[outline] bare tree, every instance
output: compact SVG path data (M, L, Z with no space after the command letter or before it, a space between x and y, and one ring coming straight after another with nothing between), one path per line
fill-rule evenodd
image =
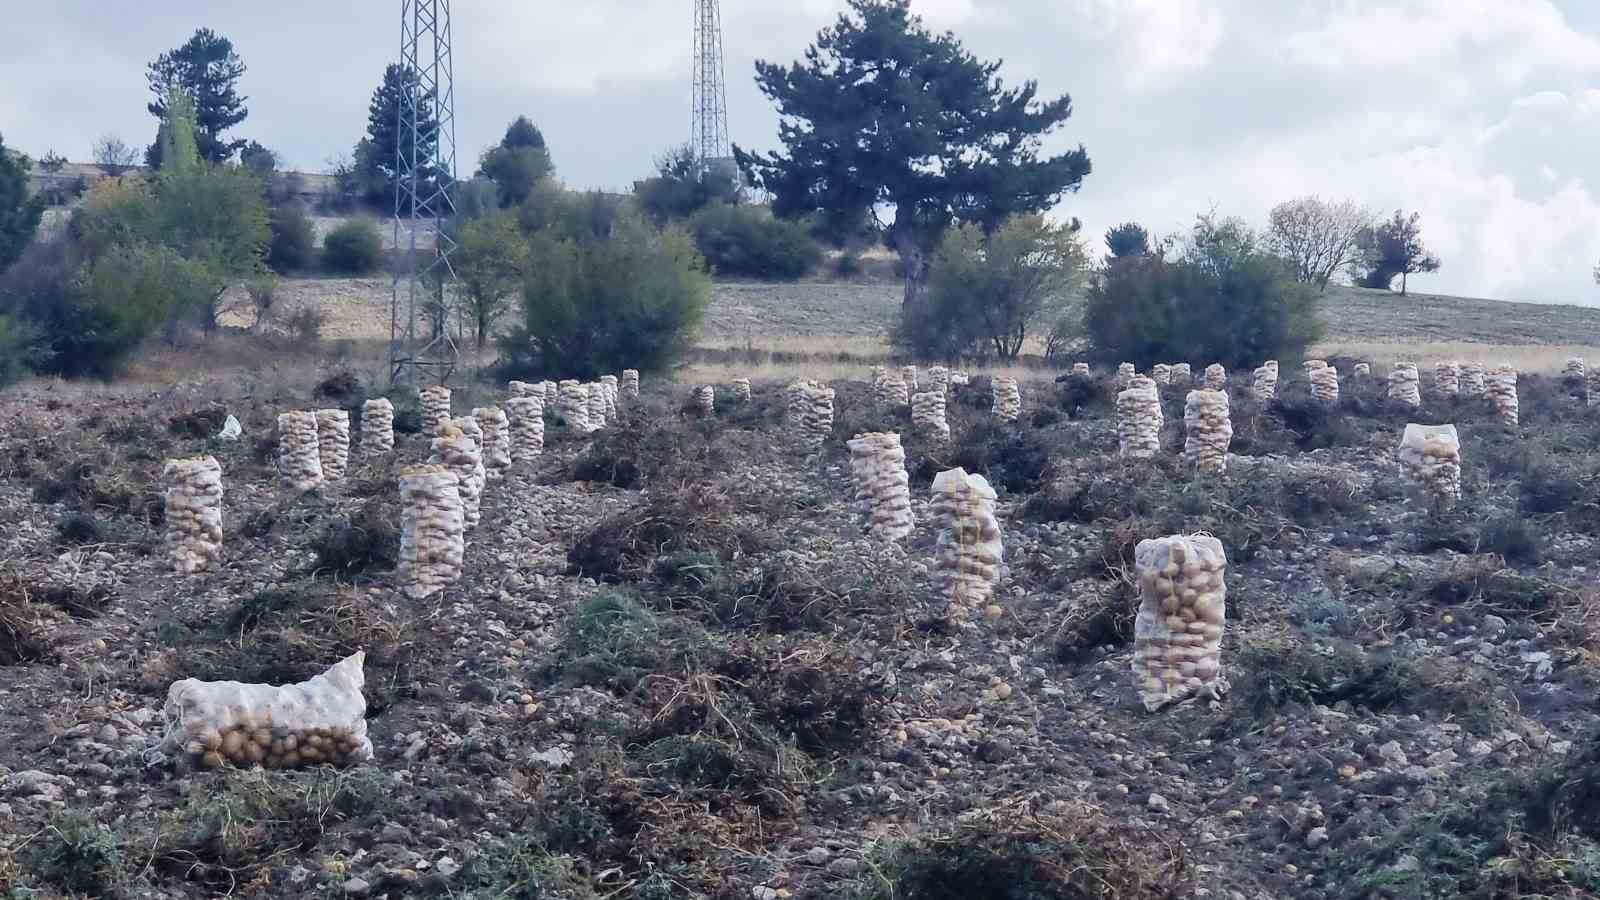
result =
M1313 195L1281 203L1272 209L1267 237L1269 250L1292 265L1297 281L1314 284L1323 291L1335 274L1361 259L1362 251L1360 238L1373 224L1375 216L1372 212L1349 201L1332 203Z
M92 150L93 159L107 174L113 177L119 176L135 165L139 157L139 151L128 145L119 136L108 134L95 141Z

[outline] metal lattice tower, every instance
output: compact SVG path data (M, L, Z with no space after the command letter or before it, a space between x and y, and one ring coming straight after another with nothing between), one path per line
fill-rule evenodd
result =
M702 164L708 166L721 165L732 166L732 153L728 127L719 0L695 0L692 116L691 121L691 145Z
M450 260L456 245L442 226L455 213L452 195L456 170L456 154L450 0L401 0L401 66L414 75L398 107L394 226L395 247L405 255L397 269L392 288L390 360L391 381L419 384L423 378L444 382L459 362L459 344L451 335L454 271ZM427 246L430 232L433 246Z

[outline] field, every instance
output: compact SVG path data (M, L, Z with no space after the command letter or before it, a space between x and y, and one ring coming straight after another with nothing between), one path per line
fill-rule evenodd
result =
M1024 368L1022 420L997 423L984 376L952 393L948 444L914 434L905 409L878 409L864 378L899 297L891 284L720 285L696 369L647 381L618 424L584 439L550 417L544 457L488 489L459 584L422 602L397 591L398 469L428 457L413 396L396 393L398 445L392 456L354 462L349 478L297 496L275 474L278 412L359 405L385 386L371 362L384 281L314 280L289 284L283 303L335 309L320 348L230 334L199 350L148 357L127 382L104 387L33 381L0 398L0 889L5 897L487 897L943 900L1122 898L1593 897L1600 886L1600 600L1592 572L1600 538L1600 411L1536 365L1521 379L1521 424L1504 426L1482 402L1441 397L1426 376L1421 410L1390 403L1376 379L1347 378L1336 410L1314 405L1297 368L1286 365L1279 400L1262 405L1233 380L1233 455L1226 478L1202 479L1183 466L1182 391L1164 393L1163 455L1150 464L1119 461L1110 378L1064 381ZM190 771L162 741L167 687L182 677L281 684L306 679L362 649L374 761L350 769ZM1140 539L1198 531L1218 536L1229 555L1224 697L1147 712L1132 690L1133 548ZM1600 345L1600 315L1584 311L1382 296L1343 291L1328 309L1331 346L1429 359L1427 347L1548 356ZM991 615L954 615L935 584L928 500L933 475L959 465L995 483L1007 563ZM164 459L214 453L225 471L225 553L218 568L192 577L172 574L158 477ZM877 429L904 434L917 531L888 544L865 534L853 503L846 438ZM1405 422L1454 423L1462 430L1464 498L1440 510L1397 474L1394 451ZM833 380L834 428L818 453L805 450L785 420L782 376L804 369ZM741 370L757 376L749 403L719 387L713 418L684 412L689 379ZM504 397L503 386L462 380L453 402L457 415ZM213 438L228 413L244 424L239 442ZM1431 316L1454 305L1461 326L1433 330Z

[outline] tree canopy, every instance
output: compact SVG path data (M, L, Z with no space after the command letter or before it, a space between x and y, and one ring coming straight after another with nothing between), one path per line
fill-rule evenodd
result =
M0 135L0 273L17 260L33 237L43 213L43 203L37 198L29 198L27 192L27 173L31 163L27 158L6 149Z
M1363 287L1391 289L1394 277L1401 277L1401 296L1406 295L1408 274L1434 272L1440 268L1440 260L1424 246L1420 232L1420 213L1414 212L1408 217L1400 210L1396 210L1392 218L1377 226L1363 231L1359 242L1364 254L1366 273L1359 279Z
M432 158L437 148L439 126L434 109L434 98L430 92L421 92L419 75L413 69L392 63L386 68L382 82L374 92L370 103L367 137L356 145L354 167L363 201L376 206L392 205L397 177L397 158L402 149L409 159ZM401 133L399 118L402 104L410 96L416 97L417 130L415 140L409 127ZM431 167L417 168L418 192L425 195L437 187L441 174Z
M1292 266L1297 280L1325 289L1333 277L1361 258L1361 237L1372 226L1373 214L1350 201L1337 202L1325 201L1314 195L1280 203L1271 210L1267 238L1269 249Z
M1137 222L1126 222L1107 229L1104 239L1108 249L1108 260L1149 255L1152 251L1149 232Z
M171 92L178 89L193 101L197 148L201 157L213 163L227 161L247 142L241 139L223 139L224 132L244 121L248 113L244 98L237 93L237 82L247 69L230 40L207 28L199 28L184 45L162 54L148 66L147 81L156 98L146 107L152 115L165 122ZM160 138L147 155L147 162L156 168L161 165Z
M1084 147L1054 156L1042 156L1042 141L1071 117L1071 98L1040 99L1036 82L1008 88L998 75L1001 63L980 61L951 33L933 34L911 13L909 0L850 0L849 9L806 50L803 60L788 66L758 61L757 84L779 109L782 153L752 154L736 147L735 156L752 183L771 193L775 213L788 217L815 214L841 228L859 223L865 214L879 207L893 209L887 237L905 265L907 307L920 302L932 252L951 223L973 223L991 231L1013 214L1043 211L1079 186L1091 167Z
M490 180L497 186L499 205L503 208L520 205L531 195L536 184L554 173L554 168L541 131L525 116L519 116L508 128L500 143L484 152L480 160L479 176Z
M739 184L733 173L723 168L708 166L698 156L692 145L686 144L672 148L656 160L657 175L635 182L633 190L641 209L650 219L658 224L688 218L700 210L716 203L734 204L737 200Z

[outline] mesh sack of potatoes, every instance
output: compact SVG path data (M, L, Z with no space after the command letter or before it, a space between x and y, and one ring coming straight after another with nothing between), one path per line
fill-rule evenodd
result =
M312 490L323 482L316 416L308 411L293 411L278 415L278 467L281 478L293 491L302 492Z
M742 403L749 402L752 398L753 394L751 381L747 378L742 377L732 379L731 383L732 393L735 400Z
M956 468L938 473L934 479L929 514L931 524L937 531L933 577L950 610L958 615L967 608L989 602L1001 578L1003 559L1002 534L995 513L996 493L984 477Z
M325 481L338 481L344 478L348 467L350 439L350 421L348 412L342 409L323 409L315 412L318 434L319 457Z
M894 541L909 536L914 527L905 454L898 434L890 431L859 434L847 442L856 506L865 521L869 534L881 540Z
M538 397L542 402L545 398L544 386L543 382L531 383L513 380L508 383L508 396L513 397Z
M437 434L440 429L451 420L451 389L441 385L432 385L421 389L419 396L423 434L430 436Z
M1486 392L1485 369L1480 363L1461 363L1458 382L1459 396L1466 398L1473 399L1485 397Z
M1417 368L1413 363L1400 362L1395 364L1388 377L1387 386L1387 396L1392 400L1414 407L1421 406L1420 383L1420 376Z
M1222 545L1216 538L1204 535L1178 535L1141 541L1135 548L1135 572L1141 595L1135 622L1135 642L1132 666L1136 687L1146 708L1152 711L1170 703L1196 696L1215 698L1228 690L1227 682L1221 677L1220 652L1225 620L1226 592L1226 560Z
M1569 379L1584 380L1586 376L1586 366L1584 358L1574 357L1566 359L1563 370L1563 377Z
M1508 365L1501 365L1490 369L1486 374L1486 394L1499 418L1507 424L1515 426L1519 423L1519 401L1517 389L1518 373L1516 369Z
M605 411L607 420L612 421L616 419L620 412L620 388L618 376L609 374L601 376L599 381L605 394L605 401L606 407Z
M1163 422L1159 393L1153 381L1147 378L1135 377L1128 388L1118 393L1116 404L1116 424L1119 441L1119 456L1124 459L1151 459L1160 451L1160 432Z
M603 385L598 382L590 382L583 385L586 395L586 408L589 426L596 430L603 429L608 423L606 397Z
M168 460L163 469L164 494L167 537L175 571L181 574L192 574L208 569L220 560L223 546L223 487L221 465L210 455L204 457Z
M1227 385L1227 371L1223 365L1215 363L1207 366L1204 372L1204 387L1209 390L1225 390Z
M537 397L531 396L511 397L505 404L509 433L509 447L512 461L517 464L528 463L542 455L544 447L545 425L543 418L543 405Z
M1193 384L1192 368L1188 363L1171 364L1169 382L1171 386L1179 388L1186 388Z
M184 679L171 685L163 711L166 749L183 753L189 762L202 769L217 769L226 764L241 768L260 766L271 769L289 769L326 764L344 766L371 760L374 754L365 719L363 652L357 652L306 682L281 686Z
M799 426L799 438L803 444L812 449L820 448L832 433L834 422L834 403L836 395L834 389L817 385L806 387L803 397Z
M994 416L1004 422L1015 422L1021 416L1022 404L1019 385L1015 378L1003 376L996 376L991 379L991 387Z
M444 466L417 466L401 471L399 478L402 513L401 542L397 574L404 591L413 598L422 598L448 587L460 578L464 556L465 513L457 474Z
M900 371L902 380L905 384L909 395L919 391L918 370L915 365L908 365L902 367Z
M1186 437L1185 456L1189 465L1194 466L1199 473L1210 475L1223 475L1226 471L1229 446L1233 435L1228 394L1219 390L1197 390L1189 392L1186 398L1184 420Z
M395 443L394 432L394 408L392 402L385 398L368 399L363 405L361 424L361 447L365 456L372 458L393 451Z
M469 434L455 423L448 423L432 441L430 464L447 468L457 476L459 493L466 528L470 530L476 527L480 519L481 495L486 479L486 473L478 444Z
M1302 362L1302 368L1303 372L1309 379L1314 371L1318 369L1324 368L1328 365L1325 360L1312 358L1314 359L1307 359Z
M711 385L702 385L695 388L693 399L696 410L703 417L712 417L715 412L715 391Z
M640 391L640 372L635 369L624 369L621 374L620 390L623 396L633 399L638 399Z
M809 391L816 387L815 383L806 379L800 379L788 384L785 389L785 418L790 425L799 428L803 419Z
M1460 365L1456 361L1442 360L1435 363L1434 374L1435 390L1441 395L1447 397L1456 397L1460 392Z
M1310 388L1313 399L1326 405L1334 405L1338 403L1340 395L1340 388L1337 368L1325 365L1310 371Z
M1371 366L1367 363L1357 363L1353 365L1352 374L1358 377L1366 377L1371 375Z
M1276 395L1279 371L1277 361L1269 361L1253 371L1252 392L1255 399L1261 402L1268 402L1274 399Z
M1398 450L1398 458L1402 471L1436 499L1447 502L1459 499L1461 487L1460 444L1455 425L1429 426L1407 423Z
M928 391L915 394L911 399L911 418L913 427L917 432L937 441L949 441L951 433L946 416L946 397L942 392Z
M564 380L559 383L555 410L557 415L573 433L586 436L600 427L591 421L589 413L589 401L587 389L579 382L572 380Z
M1137 373L1135 365L1130 362L1121 362L1116 369L1115 382L1118 391L1127 389L1131 380Z
M472 414L482 434L482 453L483 463L490 478L499 479L512 464L509 429L509 417L500 407L474 408Z
M1159 386L1166 386L1171 384L1171 367L1169 364L1159 363L1152 366L1150 376L1153 381Z
M941 366L930 366L926 371L926 390L933 390L948 394L950 379L950 374L948 368Z

